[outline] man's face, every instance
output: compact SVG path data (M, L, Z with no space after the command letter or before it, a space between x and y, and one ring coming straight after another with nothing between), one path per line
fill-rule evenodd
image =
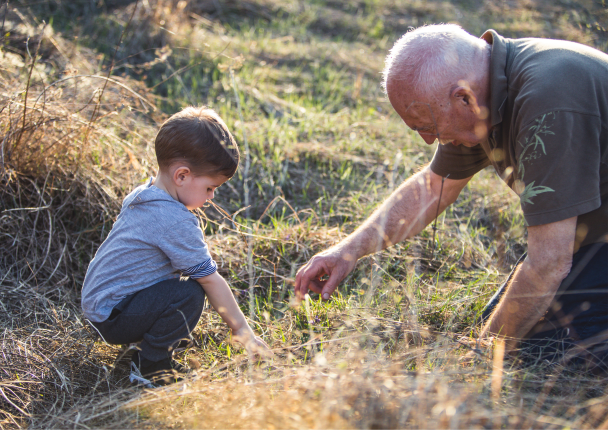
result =
M455 146L463 145L469 147L476 146L487 138L487 127L484 121L480 121L479 116L471 110L469 106L460 98L452 97L443 101L434 101L430 102L414 100L409 100L401 94L391 91L389 86L389 98L396 111L410 128L418 133L427 144L432 144L438 139L441 145L451 144Z

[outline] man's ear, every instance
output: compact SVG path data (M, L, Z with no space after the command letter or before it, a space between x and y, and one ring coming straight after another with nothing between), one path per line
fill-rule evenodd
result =
M189 167L185 166L178 166L174 171L172 177L173 180L176 186L182 186L187 178L191 175L191 171Z
M481 112L475 93L467 84L461 85L459 81L459 86L455 88L452 92L451 97L459 104L467 109L471 110L475 115L479 116Z

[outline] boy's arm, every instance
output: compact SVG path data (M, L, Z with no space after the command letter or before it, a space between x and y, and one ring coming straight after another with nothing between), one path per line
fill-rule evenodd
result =
M232 330L234 338L245 346L249 353L263 353L270 350L268 346L261 338L255 336L254 332L248 324L244 315L240 309L228 285L222 276L217 271L212 274L196 280L203 288L208 298L210 303Z

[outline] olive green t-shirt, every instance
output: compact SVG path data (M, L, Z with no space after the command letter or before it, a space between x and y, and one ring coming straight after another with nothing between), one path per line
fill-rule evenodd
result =
M490 72L490 118L492 129L487 141L472 148L439 144L431 164L432 171L442 176L450 175L450 179L465 179L491 164L503 180L518 194L527 224L533 226L560 221L578 215L576 248L596 242L608 242L608 55L589 47L572 42L544 39L506 39L490 29L481 37L492 44Z

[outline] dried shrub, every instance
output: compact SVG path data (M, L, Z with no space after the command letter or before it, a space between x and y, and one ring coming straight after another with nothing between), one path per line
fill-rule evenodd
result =
M94 74L80 75L74 69L57 75L47 63L40 63L42 40L64 40L41 29L38 40L24 57L8 49L0 53L0 300L2 307L0 325L3 354L0 359L0 425L24 425L31 417L52 414L69 406L81 395L115 387L118 380L105 374L103 363L112 363L115 351L97 347L91 353L96 338L82 318L77 299L87 265L113 221L120 207L121 196L150 171L149 142L154 131L153 106L149 92L142 85L127 78ZM82 56L74 55L81 62L93 56L86 52ZM20 27L13 26L10 33L14 35ZM92 68L91 64L84 64L83 70Z

